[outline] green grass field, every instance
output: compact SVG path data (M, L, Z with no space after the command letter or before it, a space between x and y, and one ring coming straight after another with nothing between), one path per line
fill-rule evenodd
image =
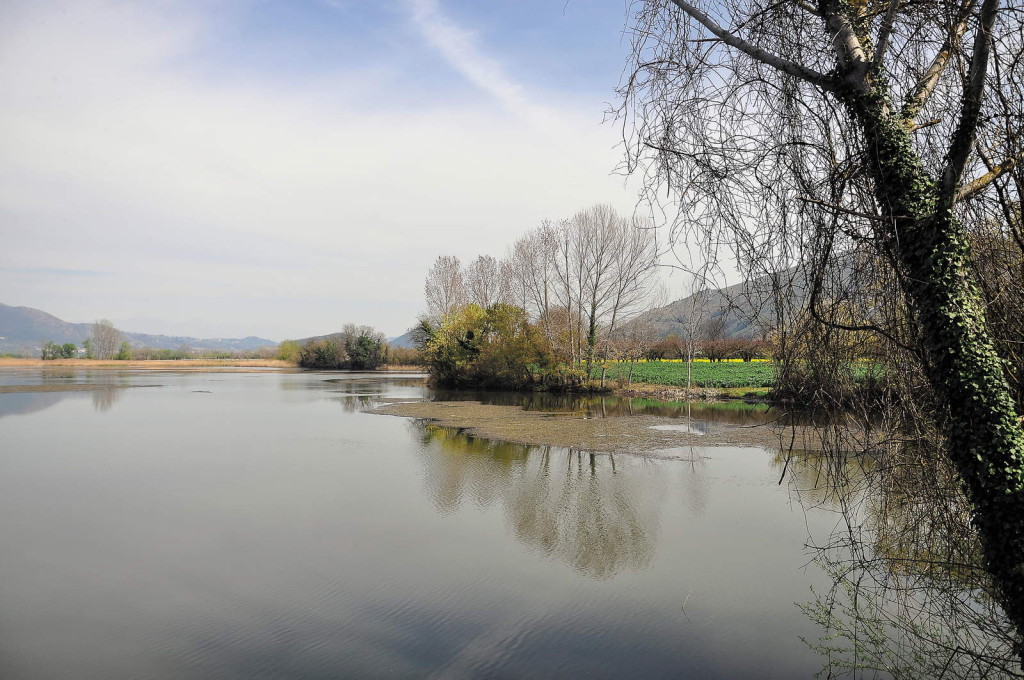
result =
M692 386L697 387L730 388L755 387L763 388L772 386L774 379L774 365L770 362L693 362L692 367ZM633 382L685 387L687 383L687 365L683 362L638 362L634 367L632 378ZM613 363L608 371L608 379L625 379L630 368L626 363ZM593 378L600 378L600 368L595 367Z

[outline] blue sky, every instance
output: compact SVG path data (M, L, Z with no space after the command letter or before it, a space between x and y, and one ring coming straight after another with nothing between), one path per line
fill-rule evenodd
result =
M12 1L0 4L0 259L0 303L37 307L76 323L106 317L127 330L208 336L261 335L275 340L328 332L349 321L372 324L391 336L405 331L422 307L423 276L439 254L502 256L505 246L546 218L557 219L597 201L631 212L637 192L612 172L621 155L616 126L602 123L628 50L625 0L485 2L442 0L205 0L198 2Z

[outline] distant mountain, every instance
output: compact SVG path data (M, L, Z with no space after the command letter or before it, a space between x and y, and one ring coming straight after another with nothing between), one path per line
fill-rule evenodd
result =
M416 346L413 340L413 331L409 330L404 334L389 340L389 346L394 347L412 349L416 347Z
M412 330L398 337L387 339L389 347L406 348L414 348L415 346L412 340ZM298 339L294 342L303 345L309 342L315 342L325 340L344 340L344 334L337 332L329 334Z
M775 276L763 276L722 288L708 290L681 299L662 307L650 310L629 323L650 323L655 329L660 338L674 333L682 337L686 337L691 315L698 325L717 323L723 338L758 338L771 323L774 317L774 311L770 302L773 285L777 283L784 287L787 307L798 308L802 306L807 295L802 271L795 268L781 272Z
M91 335L92 323L69 323L40 310L27 307L16 307L0 304L0 352L38 353L43 342L50 341L61 344L72 343L79 345ZM177 349L183 346L191 349L236 351L249 350L278 345L275 341L252 336L240 339L216 338L200 339L184 336L171 336L131 332L122 330L125 338L134 348L147 347L162 349Z

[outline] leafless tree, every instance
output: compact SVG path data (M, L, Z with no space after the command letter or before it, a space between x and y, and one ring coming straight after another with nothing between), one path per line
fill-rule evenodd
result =
M503 301L508 298L508 287L505 277L508 270L497 259L489 255L481 255L468 265L464 274L468 299L472 302L485 309L496 303Z
M1021 81L1024 76L1024 14L1018 6L994 0L927 2L852 0L651 0L637 3L633 60L622 89L628 170L644 167L652 195L669 185L685 218L678 227L692 237L728 245L743 270L765 262L804 269L810 316L824 328L875 333L918 368L947 444L944 449L962 475L986 561L1010 620L1024 633L1024 434L1006 373L1020 370L1004 362L985 315L986 301L972 265L971 228L981 214L1000 217L1008 231L1020 215Z
M607 342L610 349L609 358L628 364L628 371L625 379L627 387L632 384L632 377L637 362L647 357L655 344L659 339L657 328L651 323L645 321L641 318L633 321L610 333ZM602 371L601 382L603 387L605 380L605 372Z
M90 345L93 356L98 359L112 359L117 355L124 336L113 324L110 320L100 319L93 323L90 339Z
M554 232L555 255L554 259L555 299L567 312L567 317L572 325L568 330L571 345L578 348L572 357L575 362L585 361L588 369L592 366L598 345L603 336L613 333L625 316L640 311L653 287L658 254L651 230L638 220L620 217L609 205L595 205L560 223Z
M436 322L456 308L466 303L467 299L466 289L461 264L458 258L454 256L439 256L428 273L425 284L425 296L429 317Z
M515 304L521 307L541 322L542 328L549 341L553 339L554 332L550 323L552 306L555 293L555 274L556 238L553 225L546 220L539 228L523 236L512 245L506 258L508 272L507 279L509 283L509 298Z

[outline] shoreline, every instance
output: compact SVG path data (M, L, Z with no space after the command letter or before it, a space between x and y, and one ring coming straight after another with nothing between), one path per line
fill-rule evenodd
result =
M707 387L692 387L688 390L684 387L644 383L634 383L630 386L617 388L611 390L610 395L625 398L646 398L674 402L682 401L697 402L710 402L741 401L753 403L773 403L768 397L771 388L754 387L719 388Z
M296 363L273 359L193 359L173 360L169 359L137 360L66 359L43 360L39 359L26 359L3 357L0 361L0 368L82 368L139 369L196 368L234 367L243 368L298 368Z

